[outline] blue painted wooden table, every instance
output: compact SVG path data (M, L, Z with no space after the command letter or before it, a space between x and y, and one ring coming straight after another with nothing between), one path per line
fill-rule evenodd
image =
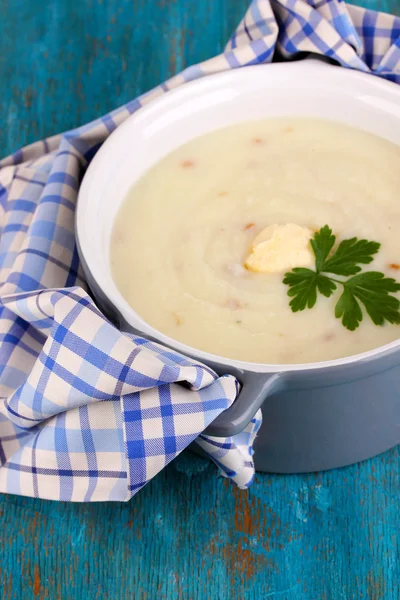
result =
M400 600L400 515L399 448L367 462L333 472L298 476L272 476L259 474L250 492L238 491L217 475L213 465L185 453L128 504L73 505L8 496L0 497L0 598L22 600L39 599L230 600L351 600ZM26 143L88 121L137 95L190 63L197 62L219 52L247 6L247 0L202 0L198 2L155 0L42 0L0 0L0 77L2 92L0 99L0 155L4 155ZM363 5L400 13L400 0L371 0Z

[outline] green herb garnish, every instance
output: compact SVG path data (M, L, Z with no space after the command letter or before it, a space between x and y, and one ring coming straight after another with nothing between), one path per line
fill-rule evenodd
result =
M362 268L358 265L371 263L380 247L380 243L354 238L342 241L332 253L336 238L326 224L320 231L315 233L314 238L310 241L315 257L315 270L304 268L296 268L285 274L283 283L289 286L288 296L292 298L289 304L293 312L298 312L312 307L316 304L318 292L328 298L335 292L338 284L344 288L335 308L335 316L342 319L342 324L351 331L355 330L363 319L363 314L360 303L364 306L367 313L375 325L383 325L385 321L394 324L400 324L400 301L389 293L400 291L400 284L393 279L386 277L381 272L369 271L360 274ZM345 280L335 278L330 275L345 276L353 276Z

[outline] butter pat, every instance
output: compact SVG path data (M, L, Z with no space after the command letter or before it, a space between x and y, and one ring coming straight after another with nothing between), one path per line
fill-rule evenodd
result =
M275 224L268 227L261 231L253 240L250 253L245 262L245 267L251 271L261 273L276 273L285 272L296 267L311 267L315 260L310 243L313 233L310 229L294 224L290 223L285 225L279 225Z

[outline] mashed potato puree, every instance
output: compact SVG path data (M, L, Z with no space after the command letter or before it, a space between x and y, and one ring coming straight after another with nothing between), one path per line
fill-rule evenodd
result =
M301 119L271 119L238 124L195 139L171 153L150 169L131 189L117 216L111 239L111 259L113 276L117 286L132 308L153 327L175 339L194 347L221 356L254 362L277 363L303 363L326 360L357 354L397 339L400 335L400 327L395 325L375 326L366 315L356 332L349 332L333 314L340 290L328 299L319 295L315 308L298 313L291 312L281 269L285 266L285 249L272 271L245 268L256 238L267 227L292 224L313 232L328 223L339 241L354 236L380 242L381 249L367 269L379 271L400 280L400 147L367 133L329 121Z

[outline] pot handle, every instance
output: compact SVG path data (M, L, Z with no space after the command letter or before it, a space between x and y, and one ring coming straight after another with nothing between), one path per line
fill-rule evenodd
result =
M267 396L272 390L276 391L277 387L282 380L282 373L274 374L256 374L246 373L243 379L241 390L238 396L231 406L220 414L206 429L203 433L206 435L216 437L229 437L237 434L244 430L254 416L257 411L262 405Z

